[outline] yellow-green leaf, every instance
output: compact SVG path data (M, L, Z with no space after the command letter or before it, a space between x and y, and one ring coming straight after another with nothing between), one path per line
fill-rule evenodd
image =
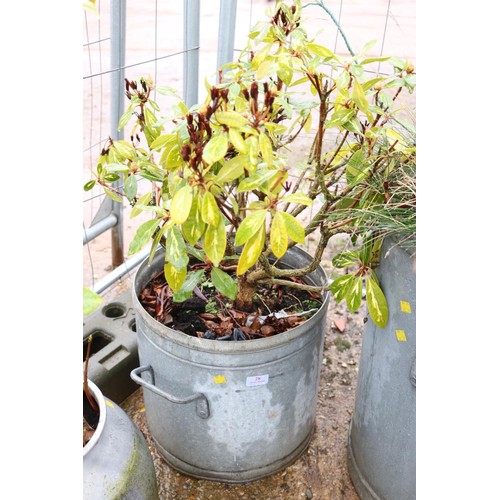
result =
M207 256L216 268L224 257L227 243L224 220L221 216L220 218L218 226L208 225L203 237L203 248Z
M259 133L259 147L264 161L270 168L273 164L273 149L272 144L268 136L264 133Z
M282 201L287 202L299 204L307 206L311 206L313 204L313 200L311 200L308 196L303 193L299 192L295 193L293 193L284 197L283 197Z
M367 305L370 316L376 325L382 328L386 326L388 318L388 305L384 294L374 278L368 276L366 283L366 293Z
M308 49L315 54L325 58L335 58L337 59L334 53L329 49L321 45L312 43L308 43L307 46Z
M286 62L281 60L278 62L279 68L277 72L278 77L286 84L284 85L289 85L293 77L293 66L291 58L287 58Z
M194 196L192 201L191 208L189 215L187 219L182 225L182 231L187 242L191 244L191 245L195 245L204 233L206 226L202 218L201 209L201 204L198 197Z
M354 312L358 309L361 304L362 298L362 290L363 280L362 276L355 276L352 281L351 285L347 291L345 298L348 308L350 312Z
M210 191L206 191L203 197L202 206L201 212L203 221L209 225L217 227L219 224L220 218L220 212L216 201L214 196Z
M303 226L291 215L285 212L281 212L286 227L287 233L289 238L298 243L305 243L305 232Z
M268 181L277 174L277 170L270 170L267 169L258 171L254 174L244 179L240 182L238 186L237 191L239 193L252 190L258 188L262 190L267 187L267 181Z
M230 127L229 132L229 137L231 142L237 150L241 153L246 153L247 149L245 141L242 136L241 133L236 130Z
M187 274L187 266L180 268L182 269L177 269L169 262L164 265L164 274L168 284L174 292L178 292L181 288L183 284Z
M265 225L263 224L260 230L246 242L239 259L237 269L237 275L242 275L256 263L263 250L266 236Z
M131 160L135 159L136 155L135 148L129 143L125 141L117 140L113 142L112 148L123 158L129 159Z
M120 196L110 189L104 186L103 187L104 191L108 197L117 202L122 203L122 199Z
M251 213L242 221L238 228L236 232L235 239L235 245L238 246L242 245L247 242L250 238L256 234L264 223L267 214L266 210L261 209Z
M83 314L84 316L89 314L97 308L103 301L103 297L96 293L92 290L84 286L83 291Z
M176 226L172 226L167 231L165 235L165 260L170 262L177 270L179 270L188 265L189 259L185 243L181 233Z
M202 158L207 164L211 165L216 162L224 158L227 152L228 146L228 141L226 136L218 135L214 135L209 141L206 145L203 151Z
M187 185L179 189L175 194L172 200L170 207L170 213L171 217L175 224L182 224L186 221L188 217L190 212L193 199L193 194L191 186Z
M353 82L353 87L352 98L354 102L357 106L367 117L371 122L374 120L371 113L369 110L369 104L367 99L362 85L355 78Z
M309 113L306 120L304 124L304 129L306 133L309 133L311 129L312 123L312 115L313 114Z
M352 283L354 276L350 274L346 274L334 280L332 284L330 285L330 289L336 302L339 303L343 300Z
M229 127L239 128L244 126L248 124L247 118L234 111L228 110L230 111L221 111L216 113L215 117L218 122L225 125Z
M150 147L152 149L157 149L162 148L168 144L171 143L175 143L177 139L177 135L175 134L164 134L162 135L161 135L153 141Z
M231 182L239 177L244 174L243 161L241 155L238 155L233 158L225 162L224 163L216 178L216 182L220 185Z
M288 235L285 223L281 212L276 212L273 218L271 226L270 237L270 243L271 249L276 257L280 258L286 253L288 246Z
M274 62L274 57L272 56L267 56L258 66L257 68L256 79L260 80L272 73L275 65Z
M141 205L148 205L151 198L151 192L145 193L147 194L142 195L131 210L129 218L130 217L131 218L135 217L141 213L142 213Z

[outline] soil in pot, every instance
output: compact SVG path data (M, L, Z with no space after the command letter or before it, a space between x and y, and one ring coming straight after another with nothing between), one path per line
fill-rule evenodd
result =
M193 296L182 302L174 302L173 293L166 281L163 272L160 272L146 285L139 295L139 299L143 307L155 320L168 327L192 336L213 340L230 341L241 341L273 336L295 327L309 318L322 306L321 294L313 292L282 285L260 285L256 291L252 309L248 311L239 310L207 280L195 288ZM293 278L297 283L306 284L299 278Z
M93 435L97 427L99 420L99 411L93 408L85 391L83 391L83 447L89 442Z

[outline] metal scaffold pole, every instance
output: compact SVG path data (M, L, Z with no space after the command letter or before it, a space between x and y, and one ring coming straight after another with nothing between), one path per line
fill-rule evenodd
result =
M125 26L126 0L111 0L111 17L110 36L111 58L110 65L113 70L111 73L111 84L110 137L115 140L119 140L123 139L123 130L118 132L118 123L124 111L124 76L125 56ZM112 262L112 267L115 268L124 262L123 221L123 205L113 200L112 205L112 212L116 217L117 221L111 230Z
M200 0L184 0L184 70L183 93L185 103L190 107L198 102L199 57L200 33Z

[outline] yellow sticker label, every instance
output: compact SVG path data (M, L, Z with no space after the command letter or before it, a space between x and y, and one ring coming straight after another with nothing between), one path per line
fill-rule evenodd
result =
M404 330L396 330L396 336L398 341L402 342L406 342L407 340Z
M227 381L224 375L217 375L213 377L215 383L218 384L225 384Z
M105 400L106 405L107 405L112 408L114 408L114 404L110 401L109 400Z
M403 301L401 299L400 303L401 311L407 313L411 313L411 307L409 302Z

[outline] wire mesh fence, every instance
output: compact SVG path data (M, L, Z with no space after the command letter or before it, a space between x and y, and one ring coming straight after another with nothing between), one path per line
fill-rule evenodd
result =
M98 2L98 14L85 12L83 20L83 184L90 179L90 169L95 168L99 156L109 137L122 138L116 126L124 107L124 78L135 80L148 76L160 85L170 87L192 105L203 95L205 78L213 84L221 63L237 55L245 46L247 33L254 24L267 18L266 11L274 4L273 0L192 0L127 2L123 0L102 0ZM305 2L303 21L318 43L330 46L340 57L358 51L369 41L376 40L368 55L373 56L391 55L415 61L415 0L325 0ZM142 260L143 254L128 260L127 249L135 230L142 221L130 217L130 207L106 201L105 193L96 188L84 194L83 205L83 283L103 294L120 279L128 279L133 268ZM164 113L175 103L174 96L157 94L154 98ZM375 72L384 72L383 64L379 63L371 69Z

